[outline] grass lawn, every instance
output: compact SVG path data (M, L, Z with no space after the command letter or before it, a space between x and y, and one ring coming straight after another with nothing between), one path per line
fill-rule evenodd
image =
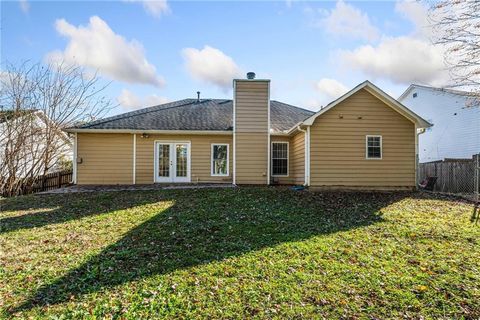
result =
M320 193L298 192L280 188L239 188L230 189L177 190L99 193L20 197L0 200L0 317L41 318L186 318L420 318L480 318L480 224L471 223L473 205L456 200L412 193Z

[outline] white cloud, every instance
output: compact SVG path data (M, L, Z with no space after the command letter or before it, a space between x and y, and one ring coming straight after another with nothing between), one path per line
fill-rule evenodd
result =
M342 0L338 0L334 9L330 11L320 11L323 15L327 15L319 21L318 25L325 28L328 33L339 36L343 36L362 39L370 41L373 41L379 38L379 32L377 28L371 24L370 20L367 14L362 12L361 10L351 5L347 4Z
M346 51L340 52L340 58L351 67L362 71L366 74L375 78L387 78L393 82L401 84L418 83L426 83L434 85L439 85L445 82L446 78L442 53L438 48L425 41L406 36L400 37L384 37L380 43L376 46L367 45L357 48L352 51Z
M186 48L181 51L184 58L186 68L190 75L195 79L209 83L224 89L227 89L231 87L233 79L241 75L241 71L232 58L217 49L207 45L203 49L199 50L194 48Z
M91 17L87 26L74 26L70 24L64 19L57 20L55 25L57 32L69 39L69 41L64 51L55 51L48 54L46 58L50 62L55 62L62 61L68 64L75 64L90 68L109 78L129 83L149 84L158 87L164 86L164 81L161 77L157 75L155 66L148 62L145 56L143 46L136 40L127 41L123 36L117 34L109 27L107 23L97 16Z
M118 103L124 108L130 110L139 109L151 106L162 104L169 102L168 98L158 96L155 94L149 95L145 97L140 97L136 95L132 92L126 89L123 89L120 94L117 98Z
M26 0L19 0L20 9L21 9L24 14L28 13L30 9L30 5L28 1Z
M350 90L345 85L334 79L324 78L322 79L316 83L316 87L317 91L328 98L333 99L335 99L339 97Z
M124 1L131 2L137 2L142 3L143 6L146 12L153 16L158 18L162 15L170 13L170 9L168 5L167 0L126 0Z
M298 104L307 109L313 111L317 112L325 102L325 101L318 99L314 98L311 98L303 100Z
M395 7L395 11L407 20L411 21L415 28L414 36L419 37L429 38L431 34L432 29L428 20L428 8L419 1L397 1Z
M406 85L412 83L421 83L436 86L442 86L446 84L449 78L444 61L444 48L432 44L430 40L432 33L432 29L429 25L427 14L427 9L422 3L407 1L397 1L395 8L396 12L412 23L415 28L411 34L395 37L383 36L377 45L364 45L352 50L340 51L339 58L349 67L359 70L370 77L388 79L394 83Z

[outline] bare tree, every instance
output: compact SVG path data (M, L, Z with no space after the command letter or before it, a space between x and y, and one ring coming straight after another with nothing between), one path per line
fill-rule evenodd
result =
M62 130L73 125L98 118L106 114L113 106L110 100L101 94L108 84L102 84L97 75L86 72L83 68L64 64L47 65L41 64L31 64L27 62L17 66L9 63L0 75L0 152L0 194L12 195L19 193L22 184L34 183L35 177L46 174L59 165L65 155L71 152L72 141Z
M443 0L431 2L430 21L432 22L434 33L434 43L443 47L445 51L445 61L449 70L452 82L451 87L460 87L471 92L477 106L479 101L480 91L480 1L476 0Z

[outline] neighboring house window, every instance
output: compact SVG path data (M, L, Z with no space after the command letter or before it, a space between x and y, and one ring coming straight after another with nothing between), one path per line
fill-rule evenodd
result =
M366 138L366 158L369 159L382 159L382 136L367 135Z
M229 176L229 144L211 144L211 176Z
M272 142L272 176L288 176L288 142Z

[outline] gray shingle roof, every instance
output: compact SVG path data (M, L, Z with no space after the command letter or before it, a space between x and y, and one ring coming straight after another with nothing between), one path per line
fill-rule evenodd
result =
M195 99L186 99L173 102L137 110L106 118L87 123L77 127L81 129L122 129L145 130L201 130L224 131L232 130L233 122L233 104L232 100L222 99L203 99L199 102ZM276 132L287 130L299 122L304 120L313 114L313 112L273 100L271 102L271 128Z

